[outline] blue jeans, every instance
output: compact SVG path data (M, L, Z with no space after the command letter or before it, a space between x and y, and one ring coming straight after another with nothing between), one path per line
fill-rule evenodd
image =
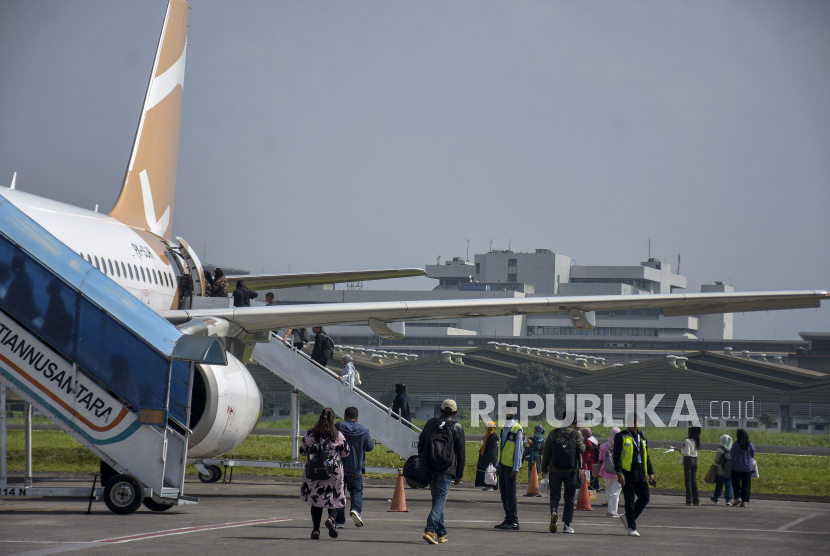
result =
M355 511L359 514L362 514L363 489L363 477L353 477L345 476L345 487L348 489L350 497L350 512ZM345 507L338 509L336 520L336 524L341 525L345 524Z
M723 490L726 503L730 503L733 497L733 490L732 481L730 477L721 476L716 474L716 484L713 496L713 498L716 502L719 498L722 490Z
M448 534L444 524L444 507L453 477L451 474L443 473L436 473L430 483L430 488L432 500L432 507L428 517L425 530L435 533L438 536Z

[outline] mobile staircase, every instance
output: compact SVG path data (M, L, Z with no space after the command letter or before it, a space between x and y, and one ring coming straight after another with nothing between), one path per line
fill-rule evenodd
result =
M420 429L398 415L393 414L392 410L356 387L351 388L339 381L339 375L312 360L306 353L284 343L278 335L272 334L270 343L257 343L251 357L254 361L294 387L292 398L292 457L297 460L297 444L300 438L297 395L300 390L322 405L330 407L340 416L344 415L345 409L350 406L359 409L359 422L368 428L372 436L387 448L405 458L416 454Z
M199 502L183 493L191 390L195 362L226 363L220 341L201 337L186 336L0 196L0 401L5 401L7 387L28 404L27 415L33 406L101 459L101 486L89 488L54 488L31 485L31 427L27 427L27 480L22 488L7 486L5 442L0 451L0 496L67 496L102 497L110 511L128 515L143 505L157 512L179 505ZM0 440L5 440L5 402L0 409Z

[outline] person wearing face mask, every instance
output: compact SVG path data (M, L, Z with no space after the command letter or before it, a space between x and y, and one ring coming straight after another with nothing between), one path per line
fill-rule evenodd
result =
M500 434L500 447L498 465L498 481L505 517L502 523L498 524L494 528L502 530L519 530L517 491L517 475L522 463L523 430L520 424L515 420L516 414L516 408L514 402L508 402L504 410L506 421Z

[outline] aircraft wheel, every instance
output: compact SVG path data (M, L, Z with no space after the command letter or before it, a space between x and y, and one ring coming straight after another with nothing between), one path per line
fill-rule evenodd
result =
M214 483L221 479L222 475L222 471L219 466L211 465L205 466L209 473L207 475L200 473L198 474L199 480L203 483Z
M135 478L126 474L118 474L110 479L107 483L104 490L104 501L107 507L114 513L121 515L126 515L135 512L141 505L143 501L143 488L140 482Z
M148 509L154 512L163 512L170 509L174 506L170 504L165 504L159 503L148 497L145 497L143 501L143 505Z

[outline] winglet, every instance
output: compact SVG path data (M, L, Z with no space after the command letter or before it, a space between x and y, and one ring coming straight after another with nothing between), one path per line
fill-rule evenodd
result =
M16 185L16 177L17 173L15 172L14 172L10 187L11 190L14 190Z
M171 225L174 201L187 38L188 4L185 0L169 0L163 27L132 150L120 195L109 215L132 227L149 231L170 240L172 233Z

